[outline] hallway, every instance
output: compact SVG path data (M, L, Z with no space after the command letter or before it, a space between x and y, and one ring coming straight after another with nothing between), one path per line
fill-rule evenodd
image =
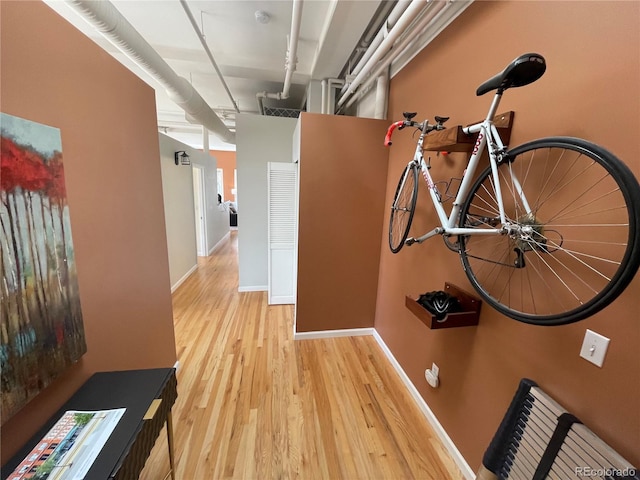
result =
M173 295L176 346L180 366L178 372L178 398L173 410L177 480L260 479L386 479L457 480L463 477L413 401L373 337L348 337L293 341L293 306L267 306L267 292L238 293L237 254L237 231L232 231L230 238L213 256L198 258L198 268ZM140 477L145 480L162 480L169 470L166 435L162 432Z

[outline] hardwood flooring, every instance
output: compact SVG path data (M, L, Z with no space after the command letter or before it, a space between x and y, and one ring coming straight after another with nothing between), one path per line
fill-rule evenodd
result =
M198 269L173 295L176 342L180 367L178 371L178 398L173 410L176 468L177 480L261 479L386 480L415 479L463 479L462 475L409 395L373 337L350 337L293 341L293 306L267 306L266 292L238 293L237 240L235 230L226 244L212 256L198 259ZM163 480L169 470L166 435L162 432L140 478L146 480Z

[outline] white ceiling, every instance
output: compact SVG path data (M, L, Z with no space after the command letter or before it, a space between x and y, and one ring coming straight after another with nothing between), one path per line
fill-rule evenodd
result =
M277 93L282 91L285 75L285 66L292 15L292 0L187 0L186 5L195 19L240 111L258 114L257 92ZM302 13L296 70L292 78L290 97L286 100L264 99L265 106L300 109L304 106L308 84L313 79L337 78L382 2L378 0L305 0L302 5ZM235 124L235 110L180 0L111 0L115 7L179 76L185 77L232 131ZM170 100L162 86L105 38L63 0L44 0L49 5L156 90L158 125L161 131L195 148L203 146L202 128L188 123L183 110ZM213 135L209 135L211 149L233 150L236 146L221 142ZM257 23L255 14L258 10L269 14L269 23Z

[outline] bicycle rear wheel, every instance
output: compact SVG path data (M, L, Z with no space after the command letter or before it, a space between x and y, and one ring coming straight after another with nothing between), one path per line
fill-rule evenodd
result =
M571 323L585 318L603 309L622 293L637 271L640 263L640 240L637 235L640 222L640 186L629 168L608 151L587 141L565 137L552 137L529 142L508 152L506 159L497 167L507 223L500 223L495 181L489 167L476 180L461 210L460 225L469 228L503 228L504 233L499 235L473 235L460 237L460 257L467 276L480 295L496 310L518 321L542 325L557 325Z
M415 209L418 191L418 172L416 162L412 162L408 164L400 178L391 208L389 228L389 245L392 252L397 253L402 248L407 237L410 229Z

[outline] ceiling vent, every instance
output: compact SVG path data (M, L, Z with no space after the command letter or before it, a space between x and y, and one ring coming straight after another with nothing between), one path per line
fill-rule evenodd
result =
M303 110L287 108L283 108L263 106L263 111L265 116L271 116L289 118L298 118L300 114Z

